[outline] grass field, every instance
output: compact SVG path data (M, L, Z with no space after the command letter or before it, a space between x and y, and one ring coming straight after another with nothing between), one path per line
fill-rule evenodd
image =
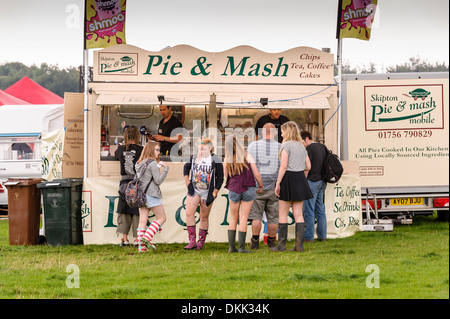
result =
M203 251L185 251L182 244L159 244L157 252L139 253L135 248L107 245L65 246L61 247L41 246L10 246L8 238L8 220L0 221L0 299L62 298L101 299L152 298L191 299L322 299L393 299L449 299L449 223L439 222L434 217L416 217L413 225L394 226L394 232L362 232L345 239L337 239L305 245L305 253L290 252L272 253L265 247L250 254L227 254L227 244L207 242ZM79 278L79 288L72 287L78 283L75 278ZM290 241L288 249L294 245Z

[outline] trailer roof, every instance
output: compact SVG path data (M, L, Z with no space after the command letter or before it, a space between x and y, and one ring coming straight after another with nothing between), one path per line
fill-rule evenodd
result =
M58 104L56 105L4 105L0 106L0 136L8 136L28 134L29 135L41 134L43 132L50 131L63 126L64 116L64 104Z

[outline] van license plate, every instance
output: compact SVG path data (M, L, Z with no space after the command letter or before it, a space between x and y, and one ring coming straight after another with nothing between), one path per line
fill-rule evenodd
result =
M391 199L391 205L423 205L423 198L397 198L395 199Z

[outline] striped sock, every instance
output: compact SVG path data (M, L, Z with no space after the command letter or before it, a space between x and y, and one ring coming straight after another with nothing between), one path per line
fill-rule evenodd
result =
M161 228L161 224L157 221L153 221L150 225L145 233L142 237L144 239L149 243L152 248L154 247L151 243L154 236L160 229Z
M141 252L146 251L148 250L144 244L143 244L141 240L143 235L145 234L145 229L139 228L137 228L137 232L138 246L138 251Z

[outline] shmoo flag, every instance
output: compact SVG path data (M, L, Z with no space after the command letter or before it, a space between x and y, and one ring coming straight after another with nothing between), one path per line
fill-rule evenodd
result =
M355 38L363 40L369 40L371 35L371 29L378 1L379 0L339 0L337 28L337 38Z
M126 0L86 0L85 5L85 49L98 48L104 48L118 44L125 44L125 26Z

